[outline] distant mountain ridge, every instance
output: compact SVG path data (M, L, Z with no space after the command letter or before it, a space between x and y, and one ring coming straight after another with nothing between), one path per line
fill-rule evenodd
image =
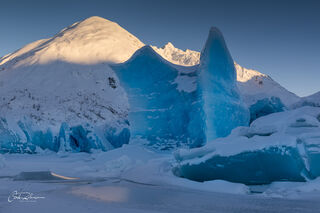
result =
M259 72L255 70L245 68L241 66L235 62L235 67L237 72L237 76L238 86L247 104L250 105L254 103L259 99L268 98L275 96L279 97L285 105L290 106L295 102L299 101L299 97L293 93L287 90L267 75ZM194 51L188 49L184 51L173 46L172 42L168 42L167 44L160 48L153 46L152 47L155 51L165 59L174 64L185 66L195 66L199 64L200 60L200 52Z

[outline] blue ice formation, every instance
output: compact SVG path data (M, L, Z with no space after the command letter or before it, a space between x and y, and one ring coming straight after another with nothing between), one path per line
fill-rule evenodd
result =
M208 144L203 147L190 150L180 150L175 153L177 164L173 172L178 176L197 181L206 181L219 179L247 184L268 184L274 181L306 181L320 176L320 108L312 107L304 107L294 110L275 113L257 119L248 127L239 127L232 131L231 135L225 138L216 139L213 143Z
M266 98L259 100L254 104L249 107L250 113L250 123L256 119L262 116L265 116L269 114L277 112L281 112L285 110L286 109L285 105L281 102L280 98L276 97L272 96L274 97Z
M40 130L29 122L18 121L14 131L10 130L6 119L0 119L0 153L28 153L32 154L37 152L37 147L44 150L47 149L56 152L60 151L75 152L90 152L94 149L98 149L103 151L107 151L114 148L117 148L129 142L130 134L129 129L125 127L116 129L115 127L110 127L106 125L98 127L93 127L88 124L82 125L70 126L66 123L62 123L58 132L53 131L49 128L46 130Z
M268 184L274 181L286 180L287 181L305 181L303 160L299 155L299 153L296 147L289 147L285 146L277 147L277 146L251 152L246 151L230 156L222 156L216 155L205 161L198 164L182 164L177 172L178 176L185 177L189 179L202 182L203 181L214 180L218 179L247 184Z
M124 63L112 67L116 72L122 86L126 91L128 96L130 108L129 118L130 126L130 131L132 138L142 138L148 140L153 145L161 149L168 149L183 145L191 147L197 147L203 144L204 141L203 134L200 128L201 124L201 120L196 116L197 110L194 103L197 99L197 95L196 91L191 92L179 91L175 79L181 75L193 76L197 74L193 72L185 73L180 73L177 66L174 66L165 60L160 56L149 46L145 46L136 52L131 59Z
M205 130L206 140L210 141L219 137L224 137L230 134L231 130L238 126L246 126L249 122L249 114L248 110L245 106L240 97L236 82L236 73L233 60L228 50L221 32L216 28L211 28L209 35L204 48L201 54L199 72L199 94L202 105L202 109L203 111L202 116L205 123Z
M8 128L8 125L6 119L1 118L0 121L0 153L34 153L36 149L36 146L31 143L26 142L22 142L20 136Z
M215 138L227 136L233 128L242 125L248 125L249 121L249 112L243 103L240 97L236 82L236 73L233 61L229 53L222 35L217 28L211 28L208 39L201 55L200 64L194 72L182 73L181 68L166 61L153 50L150 46L146 46L137 51L129 61L112 67L116 72L122 86L127 91L130 106L129 119L132 138L145 138L153 145L160 146L161 149L167 149L183 145L193 148L198 147ZM195 79L196 88L191 91L182 91L178 89L178 84L176 80L182 75L186 75L185 81L190 81Z

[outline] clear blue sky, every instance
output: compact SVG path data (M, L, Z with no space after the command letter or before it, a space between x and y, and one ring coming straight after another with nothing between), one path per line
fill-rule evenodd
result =
M223 33L233 57L240 65L258 70L269 75L291 91L302 96L311 94L320 90L320 72L319 68L320 56L320 1L314 0L178 0L94 0L87 1L74 0L9 0L0 2L0 55L2 56L15 50L30 42L43 38L51 37L63 28L75 22L94 15L100 16L118 23L145 43L160 46L170 41L178 48L185 49L201 50L207 36L210 26L218 26Z

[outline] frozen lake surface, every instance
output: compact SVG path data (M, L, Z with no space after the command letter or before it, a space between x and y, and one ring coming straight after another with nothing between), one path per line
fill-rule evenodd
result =
M244 185L222 181L213 181L200 183L177 177L172 174L171 169L174 162L171 154L153 152L138 145L129 145L109 152L87 153L58 153L45 152L41 154L33 155L6 154L2 156L2 167L0 171L0 213L39 212L53 213L74 212L80 213L89 212L112 212L119 213L126 212L130 213L143 212L227 212L286 212L290 213L299 212L319 212L320 206L319 200L320 194L318 180L308 183L282 182L260 188L250 188ZM32 199L22 202L18 198L8 203L8 197L15 191L33 193L33 197L45 197L37 199ZM264 193L252 193L252 191L260 191Z
M8 195L7 190L1 190L0 197L0 213L39 212L76 212L80 213L85 212L135 212L243 212L247 213L252 212L287 212L292 213L297 212L319 212L320 207L319 198L319 194L309 194L309 196L297 199L277 198L266 197L258 194L244 195L238 195L223 193L210 192L175 186L153 185L148 185L117 179L111 179L101 182L97 181L87 182L72 181L68 183L38 183L34 181L14 181L7 179L2 179L1 184L13 189L21 189L32 192L36 196L41 196L46 197L32 202L22 202L15 200L10 203L7 201Z

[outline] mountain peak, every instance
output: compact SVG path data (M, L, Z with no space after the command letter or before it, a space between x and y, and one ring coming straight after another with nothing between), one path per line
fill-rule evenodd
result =
M92 16L90 17L85 19L81 22L89 22L96 21L107 22L105 21L110 22L112 22L110 20L97 16Z
M162 49L174 49L175 48L173 44L170 42L167 43L167 44L162 47Z
M168 42L167 44L160 48L153 46L152 47L155 51L165 59L170 62L174 64L185 66L193 66L197 64L199 64L200 53L195 51L189 50L184 51L175 47L171 42Z
M107 19L97 16L93 16L91 17L90 17L79 22L78 21L79 26L94 25L101 25L114 24L119 25L115 22L113 22Z
M106 62L109 63L120 63L129 59L135 51L145 45L140 40L116 23L97 16L94 16L73 24L61 31L53 37L42 42L37 42L32 47L32 49L28 48L22 49L18 52L11 54L3 64L13 59L18 59L19 63L12 62L11 64L15 66L27 66L34 63L47 64L56 61L62 61L75 64L94 64Z

